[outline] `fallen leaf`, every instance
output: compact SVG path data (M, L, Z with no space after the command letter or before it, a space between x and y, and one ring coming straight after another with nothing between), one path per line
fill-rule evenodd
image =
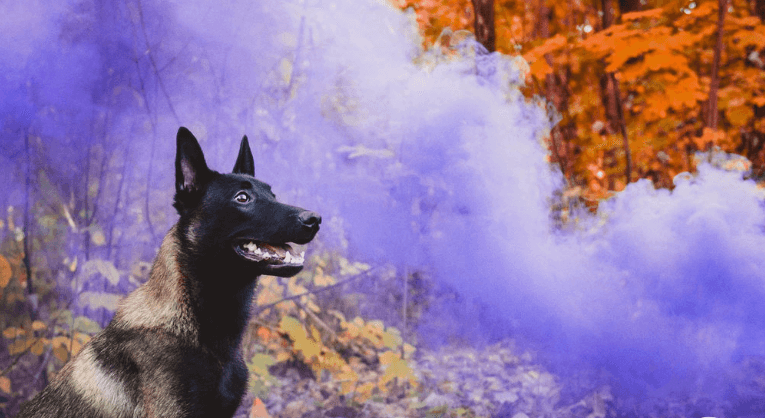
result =
M271 418L271 416L268 412L263 401L259 398L255 398L249 416L251 418Z
M0 376L0 390L6 393L11 393L11 382L9 378L5 376Z
M12 270L10 265L6 258L0 255L0 289L1 289L7 286L12 276Z

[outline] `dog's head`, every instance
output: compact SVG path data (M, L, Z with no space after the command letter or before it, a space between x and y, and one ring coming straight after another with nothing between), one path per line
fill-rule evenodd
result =
M318 231L322 218L316 213L278 202L269 185L254 178L254 167L253 158L246 135L242 140L238 157L231 174L223 174L209 169L197 140L188 129L181 127L177 133L176 177L176 190L174 206L180 214L184 235L197 254L213 255L218 261L236 264L257 275L266 274L287 277L297 274L303 268L304 252L293 245L310 243Z

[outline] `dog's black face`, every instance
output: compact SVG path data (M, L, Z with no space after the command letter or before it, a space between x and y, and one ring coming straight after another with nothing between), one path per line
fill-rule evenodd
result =
M222 174L208 169L201 149L195 137L183 126L178 132L177 141L175 206L181 216L180 224L188 228L187 235L193 238L191 244L205 254L214 254L222 261L237 265L253 275L266 274L287 277L297 274L303 268L304 252L293 244L305 244L311 241L319 230L321 218L317 213L278 202L269 185L254 178L254 168L253 159L246 136L242 140L239 154L232 174Z

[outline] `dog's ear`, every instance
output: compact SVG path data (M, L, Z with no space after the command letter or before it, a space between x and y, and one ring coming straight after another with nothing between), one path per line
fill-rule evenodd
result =
M249 145L248 140L246 134L242 139L238 156L235 165L233 169L233 173L238 174L246 174L254 177L254 162L252 154Z
M175 207L181 213L197 202L211 176L211 172L206 164L202 150L197 140L191 132L186 127L180 127L177 134L177 149L175 166L176 176L176 184Z

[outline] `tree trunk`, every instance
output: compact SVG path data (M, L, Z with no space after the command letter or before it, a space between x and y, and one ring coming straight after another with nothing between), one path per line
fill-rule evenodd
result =
M632 167L631 154L626 126L626 122L624 114L619 85L614 73L610 72L601 77L600 81L602 92L602 97L608 121L607 126L607 130L608 134L614 134L618 131L623 138L623 147L625 155L625 175L627 184L631 181L631 171ZM602 12L602 24L604 30L609 28L614 22L614 12L611 0L601 0ZM622 13L630 11L639 10L640 5L639 0L619 0L619 2Z
M765 23L765 0L756 0L755 5L755 12L762 22Z
M717 39L710 77L710 88L707 121L707 126L711 129L716 130L718 125L718 111L717 98L719 87L719 70L723 45L724 21L728 6L728 0L718 0L718 6Z
M638 11L642 10L641 9L641 4L640 0L619 0L619 6L621 14Z
M545 95L548 102L554 105L556 111L562 111L562 106L563 96L562 89L566 86L557 82L554 73L549 73L545 75L545 84L546 88ZM547 5L545 0L540 0L538 6L537 35L542 39L546 39L550 37L549 24L552 18L552 11ZM558 163L563 174L566 175L566 169L567 165L564 157L561 153L561 145L557 139L562 138L563 133L559 124L551 128L550 135L551 143L550 145L553 157L556 163ZM549 66L552 68L554 64L552 54L548 53L543 57Z
M474 12L474 28L477 41L483 45L489 53L496 51L496 43L494 11L494 0L471 0Z

